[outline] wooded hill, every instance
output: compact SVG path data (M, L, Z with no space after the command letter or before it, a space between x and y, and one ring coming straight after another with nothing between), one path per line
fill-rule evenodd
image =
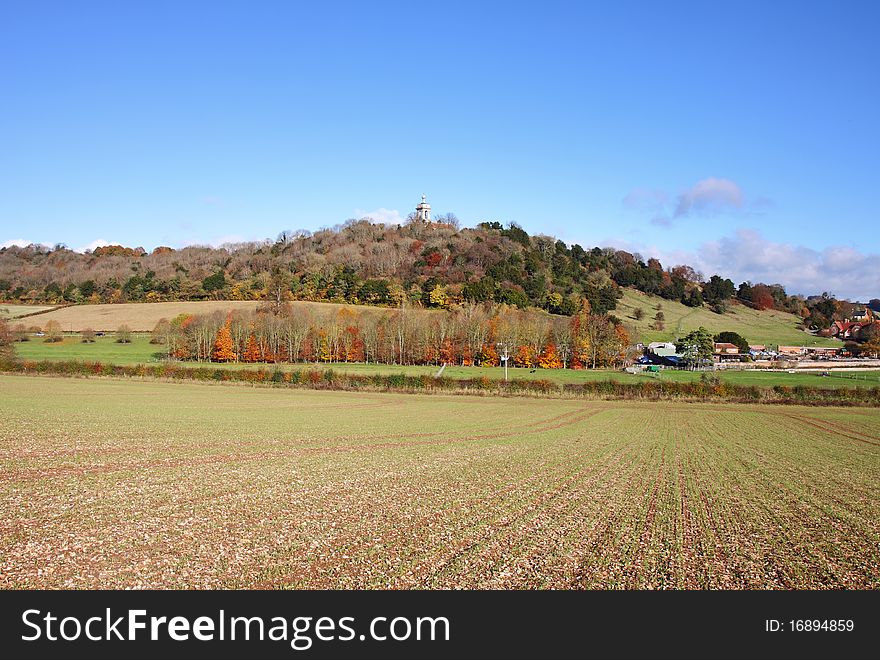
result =
M442 308L468 302L495 302L522 308L533 307L555 314L571 315L585 306L598 315L616 310L625 286L695 309L704 308L723 315L735 301L756 309L774 309L791 313L815 329L827 328L833 318L847 315L849 303L824 296L808 299L787 295L782 286L751 283L736 284L720 275L705 276L686 265L668 265L621 250L596 247L588 250L544 235L530 236L516 224L483 223L474 228L458 229L455 222L429 223L414 221L395 226L376 224L366 219L315 232L282 232L276 240L226 245L218 247L157 248L148 254L143 248L103 247L81 255L61 245L51 248L36 245L0 249L0 299L11 304L38 304L287 299L392 306L406 302L417 306Z

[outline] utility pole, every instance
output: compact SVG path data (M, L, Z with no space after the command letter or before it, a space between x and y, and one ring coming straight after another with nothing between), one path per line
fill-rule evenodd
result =
M499 342L495 345L502 347L502 353L500 357L501 360L504 364L504 376L505 381L508 381L508 369L509 355L508 346L506 342Z

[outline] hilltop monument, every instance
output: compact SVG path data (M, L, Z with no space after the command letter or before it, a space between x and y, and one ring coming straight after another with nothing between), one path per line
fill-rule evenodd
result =
M426 195L422 194L421 198L421 202L416 207L416 219L426 222L431 222L431 209L430 205L426 201Z

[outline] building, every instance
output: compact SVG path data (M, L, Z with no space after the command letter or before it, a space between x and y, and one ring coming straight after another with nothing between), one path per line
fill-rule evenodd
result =
M778 351L780 355L787 356L804 356L808 358L823 357L831 357L838 354L841 348L837 347L815 347L793 346L786 346L780 345Z
M733 343L721 342L716 342L714 345L714 354L720 354L735 355L739 354L739 347Z
M662 357L674 356L678 355L676 347L673 342L652 342L647 345L646 351Z
M837 320L832 323L828 331L828 335L843 340L858 339L860 335L865 328L875 324L880 325L880 319L877 319L874 312L869 307L857 307L852 310L851 318L847 318L843 320Z
M852 313L852 320L856 322L861 323L874 320L873 314L871 309L867 307L862 308L855 308Z
M421 198L421 202L416 207L416 219L422 221L427 222L431 222L431 209L430 205L426 201L426 195L422 194Z
M725 342L715 342L713 350L715 361L719 362L724 361L739 361L741 357L739 348L736 344Z

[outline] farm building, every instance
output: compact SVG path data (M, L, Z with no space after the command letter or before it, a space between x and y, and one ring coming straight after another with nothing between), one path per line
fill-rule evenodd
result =
M714 354L732 354L734 355L739 353L739 347L733 343L721 342L716 342L714 345Z
M672 342L652 342L647 345L646 351L655 355L663 357L677 355L676 345Z

